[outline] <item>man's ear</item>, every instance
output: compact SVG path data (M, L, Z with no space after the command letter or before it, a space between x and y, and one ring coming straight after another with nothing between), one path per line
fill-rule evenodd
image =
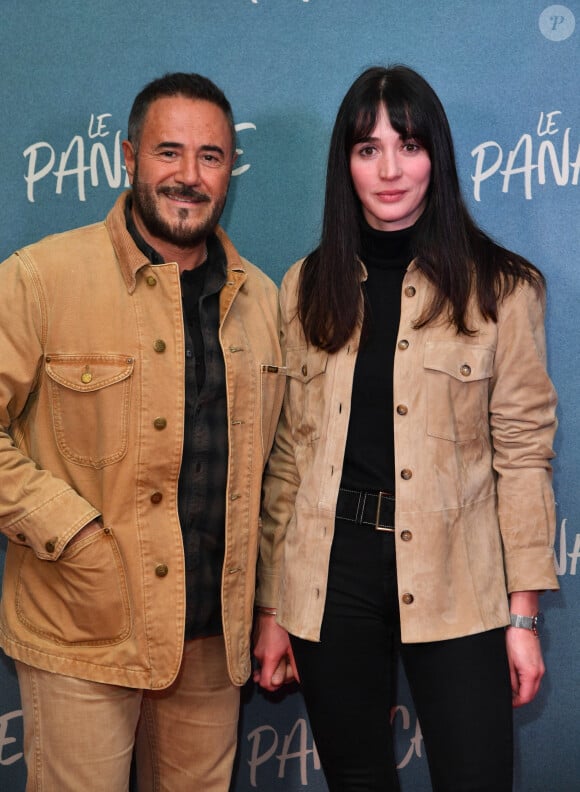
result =
M133 184L133 177L135 169L136 155L134 148L132 144L129 140L123 140L122 145L124 156L126 168L130 183Z

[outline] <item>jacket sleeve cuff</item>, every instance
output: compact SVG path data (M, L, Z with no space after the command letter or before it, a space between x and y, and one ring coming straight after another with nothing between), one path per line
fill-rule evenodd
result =
M559 590L559 585L555 570L555 563L553 549L544 547L520 549L512 554L505 554L505 564L508 593L519 591Z
M67 543L82 527L100 516L100 512L92 506L69 486L52 495L50 499L3 530L9 540L31 547L39 558L45 560L54 560L58 559Z
M266 570L258 564L258 579L256 591L255 604L258 607L274 608L278 606L279 580L279 576L271 572Z

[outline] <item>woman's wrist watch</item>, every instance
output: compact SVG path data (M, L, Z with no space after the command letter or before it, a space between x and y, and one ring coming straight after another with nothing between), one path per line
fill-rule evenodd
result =
M539 612L533 616L526 616L510 613L510 626L530 630L531 630L537 638L539 634L539 628L544 622L543 613Z

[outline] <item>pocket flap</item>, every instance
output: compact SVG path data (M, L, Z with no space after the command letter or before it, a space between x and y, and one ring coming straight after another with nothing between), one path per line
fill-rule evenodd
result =
M493 371L494 350L490 347L473 345L460 342L447 341L443 342L435 341L428 341L425 346L424 359L424 368L445 373L462 382L468 382L491 378Z
M82 392L92 392L103 388L126 379L132 374L134 366L134 358L126 355L114 354L50 354L45 357L45 369L48 376L54 381L67 388Z
M286 354L287 372L287 376L300 381L305 384L326 371L328 359L328 353L317 350L302 348L304 349L288 349Z

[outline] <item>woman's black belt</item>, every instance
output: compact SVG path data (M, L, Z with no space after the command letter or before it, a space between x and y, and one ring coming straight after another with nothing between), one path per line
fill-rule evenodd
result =
M340 519L353 522L357 524L371 526L377 530L394 532L395 516L395 494L387 492L364 492L340 487L337 502L336 517Z

